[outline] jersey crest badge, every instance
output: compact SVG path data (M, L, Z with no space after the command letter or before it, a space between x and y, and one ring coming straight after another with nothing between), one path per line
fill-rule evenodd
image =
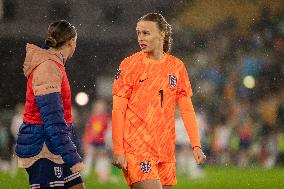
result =
M63 172L62 167L54 167L54 172L56 177L58 178L62 177Z
M151 164L150 161L143 161L145 162L141 162L140 165L140 169L145 173L146 173L150 172L151 168Z
M177 78L175 76L171 75L169 75L169 83L171 87L176 87L177 83Z
M121 72L122 71L118 68L119 69L116 69L115 79L117 80L120 76Z

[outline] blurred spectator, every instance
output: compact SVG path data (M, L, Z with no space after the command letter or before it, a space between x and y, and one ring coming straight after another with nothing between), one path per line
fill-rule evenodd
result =
M72 110L71 115L72 113L72 120L73 118L72 122L74 126L75 141L77 149L79 154L81 155L83 154L82 149L81 142L82 144L82 137L84 130L84 125L83 127L82 122L80 118L80 115L77 108L74 106L72 106Z
M13 139L12 144L13 142L13 153L14 151L15 145L17 138L18 133L20 126L23 122L23 118L24 110L25 106L23 105L25 104L19 103L16 105L15 112L12 118L10 127L10 131L12 135ZM17 169L18 169L17 164L17 160L14 155L14 152L11 159L11 166L10 170L12 175L16 175Z
M110 172L111 174L111 163L109 158L106 144L106 140L107 132L110 132L110 120L111 122L110 116L107 112L107 103L103 100L96 100L92 107L92 111L87 123L84 134L83 140L84 160L86 167L82 175L87 176L91 173L94 162L94 170L96 175L99 182L105 182L111 179Z
M192 151L192 147L191 147L189 139L181 117L179 112L176 110L175 122L176 134L176 157L177 169L178 173L180 173L190 178L199 178L204 176L204 174L202 168L198 165L196 163L193 156ZM205 117L201 116L201 114L197 112L196 113L197 123L198 123L201 139L205 139L205 130L207 126L206 123ZM204 141L200 141L204 144L202 144L202 148L206 147Z
M284 165L284 102L283 102L279 105L277 113L277 125L279 126L278 130L278 134L277 139L279 155L278 158L278 163L281 163L279 164Z
M1 121L0 123L0 170L6 170L6 172L9 168L9 164L7 160L6 161L7 157L7 149L9 141L8 132L9 132L7 128L8 127L5 127L2 123Z
M237 133L238 131L239 139L240 139L238 157L238 165L241 167L245 167L249 165L249 161L251 156L250 151L252 141L253 137L254 127L252 120L249 118L248 118L243 121L243 122L239 127Z
M232 133L232 129L227 123L227 119L224 117L222 117L221 120L216 120L215 124L213 126L213 140L212 151L215 158L216 163L222 164L226 164L229 163L229 154L230 138Z
M11 122L10 131L13 137L13 143L14 145L17 138L19 128L23 121L24 106L24 104L20 103L19 102L16 106L14 115L13 116Z

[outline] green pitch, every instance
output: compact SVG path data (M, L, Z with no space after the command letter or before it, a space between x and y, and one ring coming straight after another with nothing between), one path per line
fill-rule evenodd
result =
M255 167L253 168L248 168L244 169L232 167L205 167L205 173L204 178L196 179L190 179L183 176L178 176L178 183L173 189L196 189L194 188L203 189L238 189L242 188L257 189L262 189L273 188L277 189L284 188L284 167L279 167L272 169L264 169ZM0 172L0 189L27 189L29 188L27 176L23 170L20 170L13 178L8 172ZM87 189L127 189L127 188L121 176L116 184L98 184L94 175L84 179Z

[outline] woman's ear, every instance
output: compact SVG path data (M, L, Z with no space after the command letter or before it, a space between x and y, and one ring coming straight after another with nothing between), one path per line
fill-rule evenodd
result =
M70 46L71 46L75 45L76 47L76 43L77 37L75 37L69 40Z
M67 45L68 47L72 47L73 43L74 43L74 39L73 38L67 41Z
M164 38L165 38L165 32L160 32L161 37Z
M71 40L68 40L65 44L66 47L68 47L72 46L72 44Z

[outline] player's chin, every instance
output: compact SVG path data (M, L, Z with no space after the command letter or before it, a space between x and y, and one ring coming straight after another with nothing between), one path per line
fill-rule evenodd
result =
M145 53L149 53L151 51L146 47L140 49Z

